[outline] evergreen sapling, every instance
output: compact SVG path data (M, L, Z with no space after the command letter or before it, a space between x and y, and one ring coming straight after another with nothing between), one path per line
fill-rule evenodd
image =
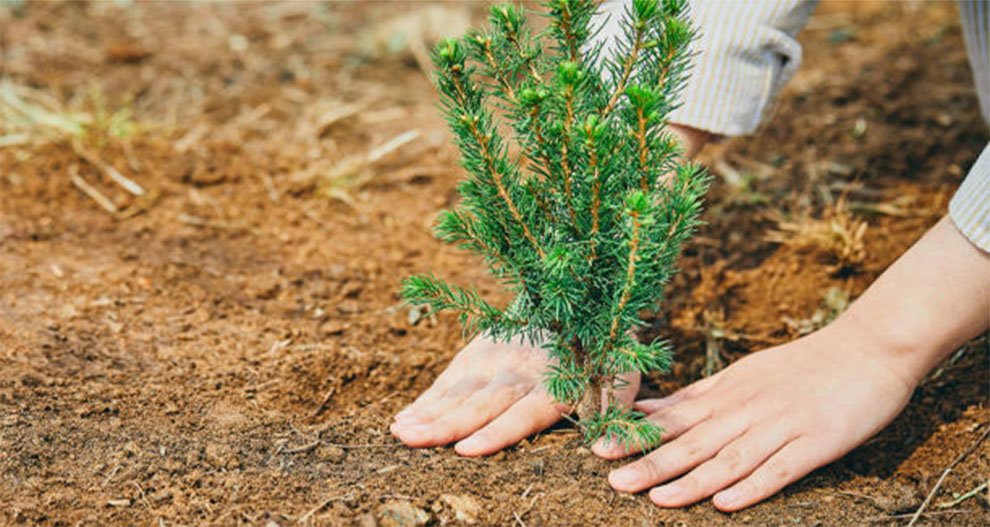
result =
M612 45L615 52L605 56L603 43L592 43L599 28L592 23L598 4L592 0L545 0L546 31L536 32L528 25L526 9L509 3L492 7L486 28L440 42L433 51L438 91L468 177L458 186L462 204L441 214L436 227L438 238L482 256L495 277L516 295L505 309L488 304L472 289L452 286L430 275L407 278L403 292L409 302L458 313L466 334L485 333L498 341L521 337L547 349L552 364L544 385L552 397L576 410L586 441L603 437L621 444L651 448L659 443L662 430L638 412L618 404L614 392L622 386L622 374L668 370L672 354L668 342L639 343L633 335L642 312L655 309L682 245L696 227L709 178L699 166L684 162L676 142L663 128L688 71L687 45L695 34L686 18L686 0L633 0L621 23L623 33ZM506 120L512 131L499 125Z

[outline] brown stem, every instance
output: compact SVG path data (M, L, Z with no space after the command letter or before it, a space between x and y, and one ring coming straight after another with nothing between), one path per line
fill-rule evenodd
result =
M502 87L506 94L508 102L518 107L519 101L510 82L496 60L489 40L485 45L485 56L494 78ZM538 118L539 112L539 105L534 105L530 112L530 116L533 122L533 132L536 139L537 156L548 174L553 166L545 153L546 142L541 129ZM551 218L548 205L542 195L534 191L530 192L544 213L548 220ZM531 73L537 80L541 80L537 72L530 61ZM511 38L520 54L522 50L516 38Z
M576 40L572 32L570 13L565 9L561 16L562 28L565 34L565 40L567 41L569 52L569 59L573 62L577 63L580 58L578 51Z
M481 148L481 152L485 161L486 167L491 175L500 196L504 201L513 217L519 224L523 230L524 235L537 251L541 258L545 258L546 254L535 238L515 205L503 183L502 179L503 175L497 170L495 161L490 149L490 144L485 136L478 129L473 121L470 127L473 135Z
M523 57L528 67L530 75L536 83L542 83L543 79L536 67L534 63L533 57L525 57L518 35L514 33L507 35L508 40L512 43L520 57Z
M614 342L617 336L622 313L628 303L635 280L636 261L640 242L639 232L641 225L637 213L632 213L633 228L632 237L630 241L630 249L626 272L626 278L623 293L620 299L615 317L614 317L610 328L609 339L610 343Z
M616 88L605 107L601 113L603 117L610 113L618 102L620 96L625 90L627 83L642 47L643 29L637 29L634 45L626 62L623 67L623 73Z
M646 172L647 157L648 153L646 142L646 120L641 106L637 109L638 131L637 129L638 150L638 156L640 176L640 183L643 193L649 193L649 187Z
M593 172L592 195L591 211L592 219L592 225L591 232L589 237L591 246L590 260L594 260L596 256L596 246L595 235L599 232L600 224L600 207L601 203L600 192L601 188L599 160L592 130L588 129L589 143L588 147L591 167Z
M572 223L575 229L577 228L577 216L573 206L572 187L572 174L568 158L569 150L568 146L573 122L573 91L569 90L567 95L566 108L567 112L565 120L564 140L562 142L562 154L561 165L563 173L563 180L565 192L565 200Z
M673 57L676 51L676 48L671 48L668 52L663 62L664 64L663 70L661 72L658 76L657 88L661 88L664 83L669 72Z
M502 181L503 176L497 169L494 157L491 151L489 140L478 128L476 121L471 120L470 129L480 148L486 167L494 182L500 196L505 202L514 219L519 223L527 240L534 246L541 258L545 257L545 252L532 234L528 226L509 195ZM462 88L460 75L452 77L455 88L461 99L462 104L466 102L466 96Z

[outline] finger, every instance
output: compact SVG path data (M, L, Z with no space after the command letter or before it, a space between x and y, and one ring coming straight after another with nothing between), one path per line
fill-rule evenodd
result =
M464 397L450 397L435 404L427 411L439 414L433 420L418 422L396 422L389 428L402 441L411 447L426 447L446 444L460 439L482 427L525 395L519 384L490 384Z
M669 406L649 415L647 419L664 429L660 439L665 442L677 437L684 433L692 427L705 420L711 415L710 405L702 401L690 401L680 405ZM627 446L604 440L598 440L592 447L592 451L597 455L606 459L619 459L641 451L641 445L635 444Z
M445 398L456 386L465 384L465 379L469 379L476 384L483 380L487 383L487 379L481 379L471 374L469 366L463 359L471 347L479 345L474 340L463 349L453 359L434 381L427 390L422 393L415 401L407 406L395 416L395 421L419 421L430 420L436 416L433 412L427 411ZM467 392L460 394L466 396Z
M455 450L458 454L466 456L481 456L494 453L550 426L559 420L566 409L564 405L556 404L544 390L537 388L518 401L507 410L482 428L455 445Z
M819 450L812 439L803 436L787 444L747 477L725 490L714 495L713 502L718 509L728 512L739 510L756 503L774 494L790 483L796 481L822 464Z
M430 423L443 416L474 394L484 389L489 384L490 379L469 374L462 370L458 370L459 377L451 376L445 379L443 375L425 392L413 403L396 415L395 422L405 426Z
M620 381L624 384L615 390L615 396L619 405L625 407L630 407L634 404L635 398L639 390L641 379L640 373L635 373L620 376ZM607 404L607 398L603 401Z
M650 490L650 497L653 502L662 507L681 507L698 501L726 488L748 475L782 447L790 442L793 438L790 427L785 422L775 426L751 428L743 435L721 448L713 458L703 463L686 475L671 483Z
M724 446L745 432L745 422L741 418L734 417L715 420L709 419L695 426L676 439L663 445L655 451L636 461L611 472L608 479L614 489L624 492L637 492L680 475L714 456Z
M649 414L662 410L662 409L700 395L706 391L714 384L716 376L711 376L696 382L675 392L675 393L662 398L648 399L637 401L633 407L637 410Z

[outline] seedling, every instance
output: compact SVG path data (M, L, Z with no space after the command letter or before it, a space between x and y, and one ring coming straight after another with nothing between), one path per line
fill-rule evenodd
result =
M468 176L459 186L462 204L441 214L435 231L440 239L483 256L494 276L516 295L506 308L498 308L481 299L474 289L452 286L430 275L407 278L403 292L409 302L457 312L467 334L485 333L501 341L520 336L547 349L552 363L545 385L550 395L576 410L586 441L604 437L628 446L652 447L659 443L661 429L636 411L618 404L615 394L624 373L668 370L672 351L665 340L642 344L632 335L642 312L655 309L673 272L680 247L696 227L709 177L698 166L684 162L677 143L663 128L686 74L689 57L686 48L694 33L685 17L685 0L634 0L622 20L622 35L611 43L616 52L606 55L604 43L593 43L596 2L589 0L550 0L543 3L548 29L538 33L529 27L525 9L511 4L492 7L486 28L438 43L432 56L443 107ZM507 146L511 139L518 146L519 156ZM503 119L511 125L511 132L499 125Z

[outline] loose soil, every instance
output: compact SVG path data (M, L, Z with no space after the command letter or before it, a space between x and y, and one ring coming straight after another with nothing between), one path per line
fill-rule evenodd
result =
M721 514L708 501L680 510L658 510L645 497L616 494L604 480L613 464L592 456L569 426L561 425L491 457L465 460L446 447L413 451L388 435L389 417L428 386L463 342L454 318L411 312L396 295L400 278L427 269L503 299L479 261L434 241L428 229L438 210L453 203L461 171L422 65L422 43L482 16L483 4L309 3L41 2L2 8L3 83L32 104L88 117L90 126L77 140L94 164L50 128L16 129L5 107L3 134L26 133L0 150L0 412L0 525L395 525L410 517L440 525L775 525L904 525L949 463L977 439L989 422L987 339L972 342L919 388L905 413L869 443L763 503L735 514ZM760 133L708 149L703 157L717 175L702 230L686 250L663 311L647 331L673 339L678 353L673 374L648 378L645 395L666 394L701 377L706 369L794 338L826 322L944 214L947 201L988 138L979 114L954 3L825 3L801 35L806 61ZM948 475L921 525L987 525L987 492L949 507L938 506L988 481L990 456L984 445ZM131 217L114 218L72 184L73 173L92 184ZM150 191L137 199L108 178L104 162ZM369 164L373 150L414 129L416 137ZM851 235L846 241L816 237L824 229Z

